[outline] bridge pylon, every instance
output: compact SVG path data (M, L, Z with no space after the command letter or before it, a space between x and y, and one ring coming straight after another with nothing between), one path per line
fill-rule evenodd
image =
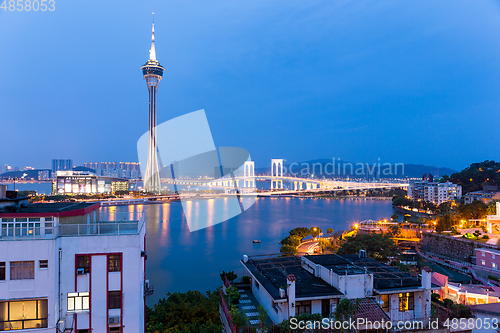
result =
M283 159L272 159L271 162L271 189L277 188L282 189L283 189L283 180L281 179L274 179L277 178L282 178L283 176Z
M248 188L248 187L253 188L257 187L256 186L255 177L255 165L254 161L245 161L244 164L244 178L243 182L244 182L243 187Z

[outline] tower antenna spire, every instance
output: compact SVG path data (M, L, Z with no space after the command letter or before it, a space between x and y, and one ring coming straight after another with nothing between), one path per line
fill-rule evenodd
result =
M152 31L152 37L150 53L150 60L156 60L155 44L154 27L154 11L153 14Z

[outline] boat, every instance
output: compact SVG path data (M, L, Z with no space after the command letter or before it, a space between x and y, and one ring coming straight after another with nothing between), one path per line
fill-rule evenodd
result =
M261 241L259 240L253 240L253 243L261 243Z

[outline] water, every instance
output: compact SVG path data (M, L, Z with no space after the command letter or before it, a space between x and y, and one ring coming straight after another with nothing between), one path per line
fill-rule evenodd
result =
M51 194L52 190L52 182L48 181L50 182L44 182L24 183L20 183L16 182L15 187L16 190L23 191L35 191L39 194ZM14 183L2 183L6 185L7 185L7 190L14 190ZM2 184L1 181L0 184Z
M219 274L223 271L234 270L240 277L243 273L243 269L239 261L244 254L251 255L278 253L280 248L279 241L287 235L289 230L296 227L320 227L325 233L327 228L332 228L336 231L348 229L355 223L367 219L389 218L394 212L390 201L343 199L345 200L279 198L257 198L256 203L241 215L206 229L190 232L184 219L181 203L177 202L173 203L130 206L107 207L101 208L103 219L105 215L111 219L137 219L143 211L146 215L147 227L147 276L155 288L155 294L148 299L148 305L153 305L168 292L195 290L205 291L222 285ZM210 204L213 209L223 209L225 199L214 199ZM260 244L253 244L254 239L262 240ZM199 204L208 204L206 201Z

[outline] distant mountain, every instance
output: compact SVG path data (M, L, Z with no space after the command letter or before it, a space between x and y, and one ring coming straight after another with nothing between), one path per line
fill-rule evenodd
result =
M297 163L285 163L284 168L284 172L289 175L294 175L307 177L313 175L319 177L339 177L362 178L370 179L377 178L420 178L425 174L432 174L436 177L440 177L444 175L450 175L458 171L449 168L443 167L430 166L398 163L394 164L384 163L359 163L327 159L318 159ZM270 173L271 166L261 168L256 168L255 173Z

